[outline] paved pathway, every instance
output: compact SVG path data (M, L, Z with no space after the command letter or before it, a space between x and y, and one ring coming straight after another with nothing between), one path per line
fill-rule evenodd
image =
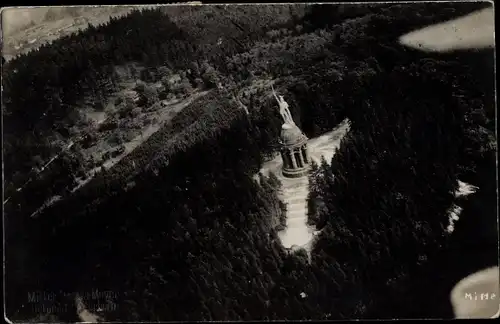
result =
M308 177L293 179L283 177L281 171L282 160L278 153L273 160L266 162L260 172L266 176L271 172L275 174L282 183L282 191L280 195L281 200L287 205L287 225L286 229L278 233L284 247L288 249L296 246L304 248L310 253L312 238L318 233L314 228L307 226L307 198L309 191ZM347 132L349 128L348 120L345 120L333 130L316 138L308 140L308 146L310 157L319 164L322 156L330 163L336 149L340 145L340 141Z

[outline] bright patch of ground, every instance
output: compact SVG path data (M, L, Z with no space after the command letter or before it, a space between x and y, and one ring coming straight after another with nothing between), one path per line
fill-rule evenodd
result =
M116 17L124 15L131 11L134 7L121 6L105 7L103 6L91 8L81 7L79 16L73 17L67 14L62 14L56 19L52 21L47 21L44 17L49 7L27 8L10 8L2 12L3 17L2 26L6 33L4 36L4 42L3 55L7 61L19 54L28 52L39 47L44 44L55 40L59 38L87 28L89 23L97 25L107 22L112 17ZM65 7L62 7L55 11L61 11ZM34 25L29 25L32 21Z
M451 204L453 205L448 209L447 213L449 221L446 231L451 234L454 230L454 225L459 219L460 215L463 210L463 208L455 204ZM475 193L479 188L475 186L469 184L458 180L458 188L454 194L456 198L466 196Z
M458 182L459 187L455 192L455 196L458 197L466 196L470 194L474 193L477 191L478 187L477 187L461 181L459 179Z

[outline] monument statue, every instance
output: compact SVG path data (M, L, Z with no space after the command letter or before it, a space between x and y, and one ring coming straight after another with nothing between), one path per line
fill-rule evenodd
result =
M289 109L289 104L285 101L283 96L278 96L275 91L272 85L271 85L273 93L274 96L278 103L280 111L280 113L283 118L285 124L294 125L295 125L293 118Z

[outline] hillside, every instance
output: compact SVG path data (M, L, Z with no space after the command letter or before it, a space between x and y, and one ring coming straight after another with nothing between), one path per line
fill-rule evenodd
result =
M89 24L98 25L106 22L112 17L119 17L129 12L134 8L123 6L117 6L113 7L46 7L23 9L6 9L2 11L2 18L3 42L2 55L8 61L20 54L28 52L36 49L45 43L49 43L59 38L87 28Z
M12 197L6 207L6 290L8 318L21 321L39 316L26 299L27 291L67 291L46 304L57 308L54 321L77 321L75 299L107 321L296 320L399 318L451 318L448 292L458 277L497 262L492 230L474 243L464 243L485 229L496 227L494 166L496 149L492 119L492 53L427 54L402 47L396 39L411 29L473 11L483 4L441 4L277 6L198 6L166 13L163 9L138 11L61 39L9 62L6 67L4 111L6 175ZM328 133L348 117L351 126L329 163L320 163L310 176L314 183L309 203L311 224L321 231L308 259L307 251L284 249L277 230L287 212L279 191L286 188L273 173L255 180L255 174L276 155L282 122L270 89L271 84L288 102L295 121L310 139ZM30 174L34 155L44 162L61 152L50 143L60 136L66 144L85 134L84 139L45 176L32 181L30 189L15 190ZM455 202L465 209L452 235L445 234L446 211ZM453 194L460 179L481 188L477 193L459 202ZM73 183L99 165L98 173L72 193ZM59 190L61 198L31 218L32 212ZM460 263L460 251L469 258L471 264ZM485 58L484 67L473 64L478 56ZM81 163L93 155L98 165ZM150 136L134 143L140 133ZM87 294L95 289L107 294ZM223 22L230 18L234 28Z
M121 84L133 82L140 78L149 83L156 83L174 70L188 78L189 84L183 83L183 87L199 87L202 83L213 88L217 82L217 71L211 66L217 62L207 64L208 55L215 50L221 58L231 54L232 48L215 44L196 49L191 36L168 19L157 9L146 12L136 11L123 19L117 20L112 19L98 30L92 26L83 32L62 38L55 44L40 47L38 51L15 60L5 66L4 93L6 98L3 102L5 108L4 119L8 128L6 132L7 142L5 149L10 161L6 165L7 185L17 189L28 180L25 176L37 165L29 157L39 156L43 164L61 151L61 140L68 142L74 137L70 132L71 127L83 123L81 111L98 111L109 104L110 97L120 90ZM142 72L133 67L123 81L115 68L129 63L135 63L147 68ZM21 96L15 92L28 84L34 84L33 91ZM26 64L34 59L41 60L47 64L37 64L37 69L27 69ZM112 34L127 28L129 33L122 34L120 39L112 38ZM140 26L141 19L150 19L153 23ZM199 58L198 62L188 61L191 55ZM105 39L99 46L89 46L99 41ZM252 40L241 40L248 47ZM112 53L112 61L103 59ZM219 16L224 16L227 12L219 12ZM143 34L148 35L149 39L144 39ZM31 109L35 105L41 109ZM53 62L65 62L57 65ZM16 155L7 153L16 151ZM240 47L237 51L246 50Z

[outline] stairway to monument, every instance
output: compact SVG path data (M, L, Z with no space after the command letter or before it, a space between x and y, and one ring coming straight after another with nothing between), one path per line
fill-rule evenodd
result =
M287 207L286 217L287 215L286 229L278 233L284 247L286 248L290 248L295 245L301 247L307 245L312 238L314 230L305 225L307 221L307 207L308 185L308 177L304 177L296 179L291 179L283 177L279 179L282 181L282 187L281 198Z
M309 180L307 176L299 178L287 178L283 176L281 170L283 162L280 155L278 153L273 159L265 163L260 171L263 175L268 176L271 172L275 174L282 183L282 189L280 194L280 198L287 206L286 221L286 228L278 233L283 246L288 249L296 246L304 248L310 253L313 238L318 232L313 228L307 226L307 198L309 190ZM330 132L309 140L308 143L309 157L319 165L323 156L328 164L335 153L336 148L340 147L340 142L349 129L349 121L346 119ZM254 179L258 180L258 175L256 174Z

